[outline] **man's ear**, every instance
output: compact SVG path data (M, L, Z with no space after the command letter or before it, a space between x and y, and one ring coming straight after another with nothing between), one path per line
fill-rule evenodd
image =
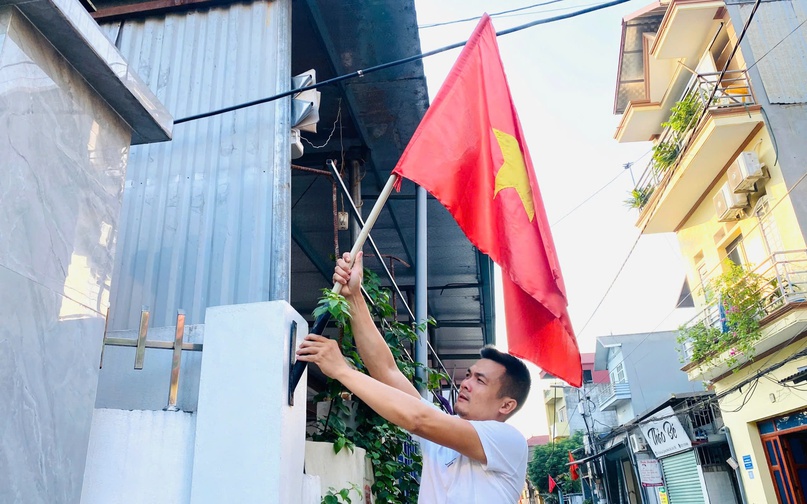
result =
M508 416L512 414L516 408L518 404L516 400L509 397L504 397L501 404L499 409L499 413L505 416Z

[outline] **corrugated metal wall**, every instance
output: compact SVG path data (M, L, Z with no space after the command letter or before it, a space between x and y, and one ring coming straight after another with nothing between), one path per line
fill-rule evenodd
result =
M775 104L807 103L807 36L807 28L803 27L796 30L807 17L807 4L804 0L794 1L785 0L762 2L756 13L747 33L747 37L753 52L753 59L747 58L749 66L759 60L757 65L769 102ZM739 6L743 24L747 20L753 7L752 3Z
M131 148L112 285L110 330L136 328L142 304L151 307L151 327L173 326L177 308L185 310L187 324L204 323L205 307L277 299L288 300L290 268L290 206L289 99L174 126L174 141ZM290 89L290 0L230 5L109 24L103 28L139 74L176 119L272 95Z

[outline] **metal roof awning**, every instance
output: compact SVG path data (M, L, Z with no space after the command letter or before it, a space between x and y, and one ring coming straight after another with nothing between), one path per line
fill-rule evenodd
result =
M326 169L327 159L335 160L343 178L359 189L354 195L358 206L370 209L428 107L428 94L422 63L418 60L317 89L321 93L317 133L302 132L305 154L293 161L291 187L290 304L309 320L323 289L331 286L335 255L351 249L351 230L338 230L337 212L349 211ZM324 0L292 0L291 5L291 48L281 36L275 44L278 56L291 51L291 76L315 69L318 82L421 53L414 1L385 0L345 4ZM460 379L483 345L495 342L495 328L492 261L473 247L446 209L432 197L427 201L428 223L428 313L437 323L429 328L431 344L449 372ZM414 306L416 225L414 184L404 181L401 192L392 195L371 232L381 257L366 248L365 267L382 273L382 260L393 274L408 305ZM191 0L179 4L166 0L94 0L88 7L95 19L106 23L193 12L205 12L231 4L246 5L228 0ZM407 322L411 317L398 299L398 320ZM200 103L198 113L217 108L209 103ZM253 61L255 67L267 62ZM265 291L258 296L270 297ZM240 180L245 185L254 181Z
M358 181L360 202L366 216L428 107L428 94L421 61L415 61L321 89L320 121L317 134L305 134L305 154L293 162L301 166L324 169L326 159L335 159L348 183ZM431 196L427 199L428 227L428 313L437 323L429 329L431 343L450 374L460 380L482 346L495 342L495 328L492 261L471 245L447 210ZM349 10L326 0L301 0L293 3L292 21L293 75L315 67L319 81L376 65L421 53L414 3L389 0L372 4L353 4ZM322 289L330 285L336 247L341 253L351 248L351 230L334 232L334 198L331 180L321 175L296 169L292 177L292 305L305 316L310 316ZM416 224L415 185L405 180L399 193L393 193L371 232L381 254L381 259L365 246L365 266L381 274L384 260L410 307L414 308ZM409 314L398 300L398 320L409 320ZM348 211L339 195L335 203L337 211Z

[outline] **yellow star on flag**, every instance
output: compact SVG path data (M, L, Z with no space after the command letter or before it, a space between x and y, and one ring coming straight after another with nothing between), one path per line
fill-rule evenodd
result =
M494 199L501 190L508 188L514 188L519 195L530 222L532 222L535 214L534 203L526 167L517 139L513 136L493 128L494 134L500 147L504 160L495 177L495 184Z

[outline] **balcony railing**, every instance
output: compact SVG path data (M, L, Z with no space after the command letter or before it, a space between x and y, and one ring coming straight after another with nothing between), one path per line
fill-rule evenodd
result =
M622 400L630 400L630 385L626 382L619 382L617 383L607 383L599 384L596 391L597 401L600 410L603 411L614 406L617 401Z
M773 253L768 259L758 265L752 272L762 278L757 291L761 300L756 316L762 328L777 318L777 314L794 303L803 303L807 298L807 250L793 250ZM713 299L686 326L691 327L700 324L721 330L724 323L721 312L719 299ZM691 340L683 344L684 356L687 364L691 363L693 346Z
M682 101L694 95L700 106L699 112L695 114L689 126L684 133L678 133L668 126L663 130L656 145L665 144L676 159L670 164L666 164L655 159L651 160L635 186L634 194L637 199L635 206L642 211L655 191L670 180L689 144L690 140L703 122L707 112L731 108L753 106L755 102L746 70L727 70L720 80L720 72L697 74L682 96Z

